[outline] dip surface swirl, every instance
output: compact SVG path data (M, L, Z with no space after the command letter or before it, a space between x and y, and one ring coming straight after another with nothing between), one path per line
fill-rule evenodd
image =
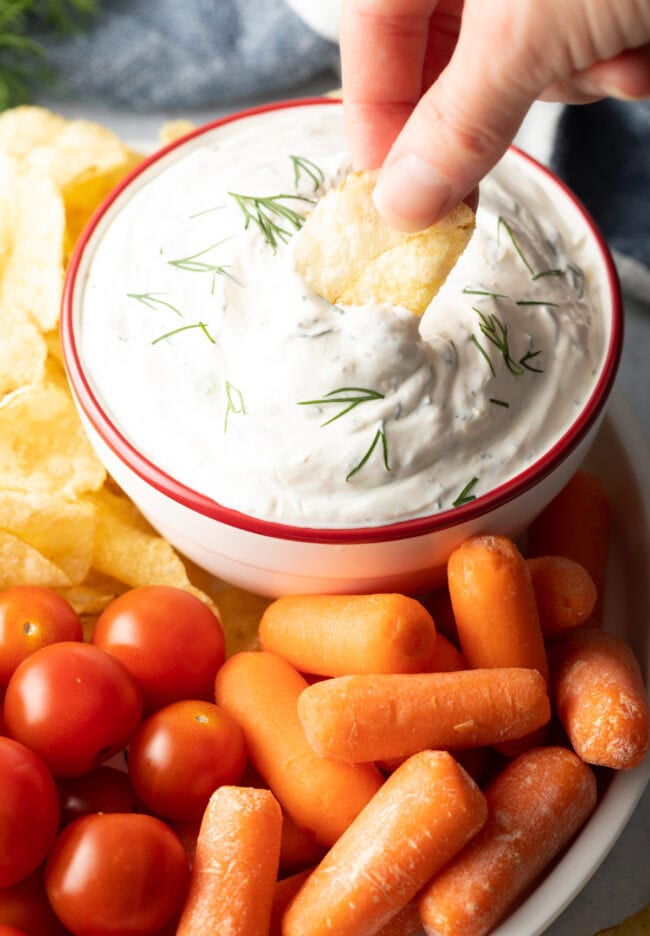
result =
M94 392L119 430L148 458L180 482L226 506L260 518L301 526L335 528L373 526L436 513L481 496L529 467L561 437L591 395L603 362L606 340L600 308L605 290L584 236L575 237L546 192L509 155L482 186L476 229L470 244L422 319L392 305L332 306L310 289L296 272L292 248L296 229L290 218L270 216L284 231L273 246L234 196L275 197L302 218L312 202L349 172L340 107L308 106L266 113L227 124L163 163L162 171L146 180L113 217L91 258L77 332L81 359Z

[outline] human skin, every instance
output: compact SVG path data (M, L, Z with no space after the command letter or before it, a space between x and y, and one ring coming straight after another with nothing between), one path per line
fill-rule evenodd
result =
M374 195L379 212L394 226L414 232L435 222L476 187L509 146L532 103L537 99L585 104L606 97L637 100L650 95L650 0L436 0L344 0L340 35L345 119L355 169L382 168Z

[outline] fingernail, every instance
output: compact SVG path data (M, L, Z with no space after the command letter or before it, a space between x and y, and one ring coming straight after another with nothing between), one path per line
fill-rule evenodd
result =
M378 212L393 226L406 231L423 230L444 214L446 206L450 203L452 194L451 186L434 168L413 153L409 153L386 165L380 174L374 193L374 199Z

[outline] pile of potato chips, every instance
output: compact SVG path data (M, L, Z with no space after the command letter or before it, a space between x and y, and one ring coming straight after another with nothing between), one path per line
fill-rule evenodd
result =
M249 644L265 602L236 589L226 589L180 556L153 529L109 477L86 439L67 385L58 336L59 311L66 264L82 229L103 199L142 159L106 128L85 120L69 120L38 107L20 107L0 114L0 588L23 584L51 586L69 600L90 629L98 613L116 596L131 586L165 584L188 589L210 604L216 591L222 592L230 621L223 620L230 652ZM192 129L187 122L162 128L161 141L166 143Z

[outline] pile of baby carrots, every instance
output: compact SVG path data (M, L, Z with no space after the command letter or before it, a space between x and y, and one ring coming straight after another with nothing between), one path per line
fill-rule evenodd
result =
M649 746L650 714L639 666L629 645L601 628L610 506L597 479L580 471L529 529L525 558L514 543L502 535L475 535L455 550L448 563L448 588L421 601L395 594L351 596L284 596L271 604L262 617L259 633L261 650L232 655L216 676L216 700L243 728L252 769L246 787L221 786L211 797L199 832L189 892L177 931L178 936L411 936L424 930L427 936L481 936L490 932L523 896L587 820L597 801L596 768L628 769L640 764Z

